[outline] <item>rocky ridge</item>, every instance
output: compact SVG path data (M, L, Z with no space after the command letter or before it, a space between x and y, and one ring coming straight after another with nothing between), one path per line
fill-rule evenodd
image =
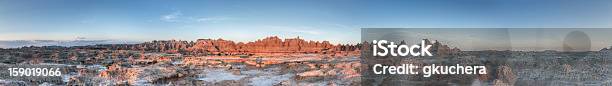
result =
M346 54L350 53L358 55L361 44L332 44L328 41L309 41L299 38L300 37L295 38L281 39L276 36L266 37L266 38L251 42L235 42L230 40L220 39L199 39L195 41L167 40L158 40L136 44L117 44L95 45L90 46L76 47L77 48L96 49L127 50L149 51L152 52L180 53L186 55L202 56L211 55L244 55L267 54L294 54L298 53L305 54L337 54L341 53Z

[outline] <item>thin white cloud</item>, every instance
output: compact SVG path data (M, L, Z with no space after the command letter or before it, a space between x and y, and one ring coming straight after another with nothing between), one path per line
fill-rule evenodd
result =
M160 16L160 20L166 22L174 22L191 23L195 22L212 23L216 23L222 21L224 21L229 20L234 18L226 17L200 17L186 16L180 11L176 11L169 14L163 15Z
M176 11L170 14L164 15L161 16L160 20L167 22L178 22L178 19L183 15L180 11Z

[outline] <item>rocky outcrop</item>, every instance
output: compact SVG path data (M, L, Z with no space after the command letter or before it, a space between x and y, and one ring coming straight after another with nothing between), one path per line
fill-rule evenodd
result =
M360 66L362 65L358 62L344 62L346 63L326 64L314 64L312 63L306 64L309 68L311 70L295 74L298 76L297 79L303 79L311 77L335 77L343 79L347 79L361 76L359 70L358 72Z
M147 52L157 52L176 53L180 53L186 55L194 55L198 56L209 55L247 55L260 54L283 53L300 53L304 54L313 53L319 54L338 55L344 55L353 54L358 55L361 44L357 44L353 45L349 44L338 44L336 45L332 44L328 41L309 41L299 38L300 37L295 38L281 39L275 35L271 37L266 37L266 38L251 42L235 42L230 40L218 39L199 39L195 41L169 40L158 40L136 44L108 44L104 45L82 46L78 46L73 48L82 49L109 50L133 50Z
M515 74L513 73L512 68L511 68L508 66L500 66L497 70L497 78L494 82L495 86L513 86L516 81L518 81L515 79L517 79Z
M253 42L241 43L243 42L235 43L236 42L220 39L215 40L207 39L200 39L196 41L193 47L188 48L189 51L205 53L214 54L232 55L239 54L248 54L271 53L313 53L332 54L337 52L348 51L357 51L358 49L357 45L333 45L327 41L321 41L323 42L315 41L306 41L302 39L298 38L292 38L283 40L275 36L269 37L259 40Z
M433 43L427 39L424 39L426 44L432 45L431 49L429 50L432 51L432 54L435 53L435 55L439 57L443 57L451 55L456 54L460 51L461 51L460 49L456 48L457 47L451 49L448 45L444 45L438 41L437 40Z
M184 77L185 73L180 71L186 71L181 68L172 66L168 66L165 64L155 64L150 66L145 67L127 68L112 66L105 70L99 73L98 76L99 77L107 79L107 80L116 81L118 81L113 84L122 84L137 85L141 85L144 83L151 83L156 81L159 80L171 78Z

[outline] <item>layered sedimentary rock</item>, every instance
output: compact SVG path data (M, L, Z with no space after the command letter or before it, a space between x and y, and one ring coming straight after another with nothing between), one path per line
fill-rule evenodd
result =
M320 42L318 41L306 41L302 39L298 38L292 38L283 40L275 36L274 37L270 37L252 42L242 43L243 42L235 43L236 42L220 39L215 40L207 39L200 39L196 41L193 47L188 48L189 51L200 52L206 52L212 54L245 54L268 53L335 53L345 51L357 51L358 49L357 45L333 45L327 41Z
M281 39L275 36L262 39L256 41L243 43L244 42L235 42L230 40L218 39L199 39L196 41L166 40L158 40L136 44L114 44L102 45L88 46L76 47L74 48L83 49L114 50L134 50L152 52L157 52L180 53L187 55L244 55L259 54L282 53L301 53L305 54L309 53L326 54L332 55L339 54L358 54L358 51L361 44L357 44L353 45L349 44L338 44L336 45L332 44L328 41L309 41L299 38L300 37L295 38Z

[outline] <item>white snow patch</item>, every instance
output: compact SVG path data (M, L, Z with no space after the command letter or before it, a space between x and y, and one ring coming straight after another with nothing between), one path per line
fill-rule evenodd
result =
M198 80L201 80L211 82L215 82L227 80L239 80L247 76L239 75L235 75L228 71L222 70L210 70L212 71L207 71L209 72L205 74L202 78L198 78Z
M293 74L287 73L289 74L278 75L280 76L268 75L260 76L252 78L250 83L249 84L249 85L258 86L273 86L273 85L281 82L285 80L289 80L295 75Z

